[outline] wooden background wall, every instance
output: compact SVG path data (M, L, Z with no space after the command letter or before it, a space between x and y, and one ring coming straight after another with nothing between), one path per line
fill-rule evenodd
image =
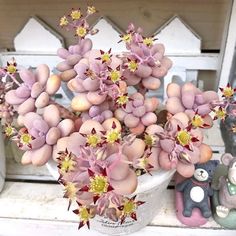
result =
M84 9L87 3L95 5L99 10L99 14L91 20L95 22L99 15L105 15L121 29L125 30L129 22L134 22L145 29L145 34L150 35L159 27L175 14L177 14L203 38L202 49L207 50L217 50L220 48L223 32L224 25L227 13L231 0L144 0L98 0L96 1L76 0L5 0L0 0L0 49L13 49L13 37L17 34L27 21L31 15L36 15L66 38L66 44L72 43L74 39L72 35L59 28L57 24L60 17L69 11L73 7L75 8L80 6Z

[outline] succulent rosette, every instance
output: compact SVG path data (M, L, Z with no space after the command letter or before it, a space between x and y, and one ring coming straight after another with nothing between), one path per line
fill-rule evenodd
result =
M122 61L116 56L111 54L111 52L105 52L97 50L93 50L88 53L88 58L85 58L78 63L75 67L76 73L77 71L77 76L68 83L68 88L77 93L73 99L71 105L72 109L79 112L88 111L92 106L101 105L105 100L110 99L114 99L119 93L122 89L122 80L124 79L122 75Z
M159 43L155 43L156 39L152 37L145 37L142 35L142 31L141 27L136 30L133 24L130 24L125 34L121 36L121 41L125 42L128 50L126 57L126 71L124 72L124 76L127 77L127 85L135 85L141 83L143 87L147 89L154 90L159 88L161 83L159 78L163 78L166 75L172 64L171 60L168 57L164 56L165 50L164 45Z
M200 128L196 127L193 127L185 113L180 113L170 118L163 128L159 126L154 129L158 130L154 133L160 138L158 143L160 150L158 158L159 166L163 169L169 170L170 169L176 169L178 173L185 177L189 177L193 175L194 169L194 164L200 162L204 162L210 159L212 155L211 148L207 145L203 143L203 134Z
M218 94L214 91L207 91L203 92L194 85L189 82L181 86L175 83L170 83L167 88L167 92L168 98L166 104L166 109L172 114L176 114L180 112L184 112L193 120L193 124L198 127L204 128L211 127L213 123L213 120L210 115L213 107L213 104L219 100Z
M25 153L23 154L21 162L24 164L28 164L32 163L34 165L39 166L43 165L52 157L53 147L57 142L59 138L67 136L74 131L74 122L70 119L65 119L61 120L60 110L54 105L50 105L45 108L42 116L34 112L28 112L23 118L23 127L19 131L13 138L17 143L20 149L25 150Z
M212 102L212 106L214 114L213 120L214 119L219 119L223 121L229 116L234 117L236 116L236 103L235 98L236 88L234 88L228 83L226 87L224 88L219 88L221 93L222 93L222 98L223 99Z
M81 40L78 44L74 45L71 45L68 50L64 48L62 48L58 49L57 54L60 58L64 59L63 61L59 63L56 67L61 73L60 74L60 78L64 81L68 81L72 79L77 76L75 69L75 67L88 51L90 51L92 47L92 41L89 39L81 39Z
M134 134L139 134L143 133L144 129L148 126L156 123L157 119L157 115L153 112L157 109L159 103L157 98L146 98L140 93L135 93L130 96L130 100L128 99L127 98L126 103L121 104L120 98L117 99L117 104L122 106L116 110L115 109L115 114L116 118L123 122L124 122L125 126L129 128L130 128L131 132L136 133Z
M29 112L33 112L38 108L43 108L49 104L50 100L50 96L55 94L60 87L60 78L56 75L51 75L50 77L50 72L48 66L44 64L40 64L36 69L35 73L30 70L24 69L19 70L19 76L23 82L18 87L7 92L5 96L6 102L9 104L14 105L19 115L22 116Z
M95 105L91 106L88 112L84 112L81 114L82 120L83 121L85 121L91 119L98 121L100 123L101 123L107 119L113 117L113 113L110 108L110 106L108 102L103 102L103 103L99 105Z
M89 38L85 39L86 34L95 34L97 30L91 30L87 21L87 18L96 12L97 10L89 7L85 15L83 15L80 9L72 9L70 13L66 16L61 17L60 22L60 26L69 30L73 30L75 34L78 38L78 44L72 45L68 49L62 48L58 49L57 53L60 58L65 59L57 65L57 69L61 72L60 76L63 81L68 81L72 79L76 76L76 72L75 67L84 56L88 52L92 49L92 42Z
M15 115L15 110L13 106L11 104L7 103L6 98L5 99L7 92L8 92L13 88L14 84L12 81L7 79L9 77L16 81L15 76L17 72L17 65L14 59L14 57L11 61L7 62L7 66L5 68L1 68L0 66L0 119L2 124L6 124L6 125L10 124L13 120L13 116Z

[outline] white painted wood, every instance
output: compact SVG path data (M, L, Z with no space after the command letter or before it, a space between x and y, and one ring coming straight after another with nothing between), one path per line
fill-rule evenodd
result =
M50 28L46 24L36 17L31 17L20 32L14 39L14 46L16 51L26 51L43 52L47 53L50 52L56 52L58 48L64 46L64 42L62 37L57 33Z
M204 132L204 138L203 142L207 144L211 147L213 151L217 151L221 154L225 152L224 151L225 149L223 140L221 136L220 125L218 120L214 121L214 125L213 127L209 129L205 129Z
M169 20L159 29L158 28L157 32L153 35L158 38L158 42L163 43L165 46L167 55L168 54L200 54L201 52L201 40L200 36L183 21L179 16L175 15Z
M67 200L62 198L62 190L60 186L55 184L37 184L25 183L7 182L4 190L0 196L0 235L15 235L19 236L23 234L17 234L22 232L26 236L33 232L37 235L66 235L72 235L80 233L83 235L100 235L96 232L83 229L79 232L77 231L78 223L78 217L70 211L67 211ZM153 235L159 233L162 235L166 234L171 235L199 235L199 233L204 233L208 235L234 235L236 231L223 229L211 218L210 219L207 224L198 229L190 229L179 222L175 216L174 199L174 190L168 190L166 194L162 196L165 200L161 209L157 216L151 221L150 226L132 235ZM10 225L14 225L14 227L9 227Z
M172 68L169 70L168 74L164 77L163 82L164 80L164 98L168 97L167 96L166 93L166 89L168 85L169 81L170 83L175 75L181 78L183 82L188 81L195 81L196 85L197 83L198 70L209 70L214 71L218 70L218 64L219 66L218 58L219 54L206 54L202 53L200 54L185 54L187 55L181 54L167 54L168 57L172 60L173 64Z
M104 236L104 234L99 233L93 230L88 230L85 228L81 228L78 232L77 227L78 227L76 223L66 222L48 221L34 220L14 219L10 219L0 218L1 235L6 236L30 236L34 235L41 236L48 236L50 235L63 236L67 235L72 236L76 236L80 235L87 236ZM221 230L210 229L194 228L192 229L188 228L166 227L157 226L153 227L152 226L148 226L143 229L135 233L128 235L133 236L164 236L168 235L175 236L181 236L185 235L190 236L197 236L201 235L214 236L235 236L235 230L219 229Z
M62 198L63 194L61 186L56 184L39 184L27 183L7 182L4 189L0 196L0 217L4 218L23 219L53 220L59 221L70 222L78 222L77 216L71 211L67 211L68 201L67 199ZM149 225L156 226L154 225L163 226L181 227L183 226L177 219L175 215L174 198L174 190L167 190L163 196L164 201L163 202L162 207L157 215ZM212 219L208 220L210 221L202 228L213 228L217 229L221 227ZM72 211L76 206L75 204L71 206Z
M229 10L229 18L230 19L226 20L225 27L225 32L222 43L221 50L221 56L219 61L218 80L216 84L216 89L218 89L218 87L225 87L227 84L229 80L230 70L231 70L232 62L235 50L236 42L236 2L235 0L231 0L232 4Z
M118 52L127 51L124 42L118 43L120 40L121 29L120 31L111 21L104 17L101 17L93 27L93 29L98 29L99 31L98 33L92 36L88 35L88 39L90 37L93 42L93 48L96 49L101 49L105 51L107 51L111 48L113 53L114 52Z
M199 55L188 55L178 54L180 55L172 54L167 54L168 57L173 61L173 65L185 67L188 70L217 70L218 66L218 54L216 53L209 54L207 53L203 53Z
M165 44L166 54L169 55L174 55L173 66L165 77L163 81L164 85L164 100L167 96L166 93L166 89L168 85L172 81L174 77L179 77L183 82L188 81L193 81L197 86L197 79L199 70L212 70L212 63L209 61L213 59L210 54L207 55L201 54L201 37L182 20L179 16L175 15L162 26L154 35L158 40L158 42ZM194 63L193 60L188 61L190 57L196 57ZM218 70L218 63L214 69L214 70ZM198 60L199 58L204 60ZM205 68L203 69L203 63ZM205 57L204 59L201 57ZM180 58L177 57L180 56Z

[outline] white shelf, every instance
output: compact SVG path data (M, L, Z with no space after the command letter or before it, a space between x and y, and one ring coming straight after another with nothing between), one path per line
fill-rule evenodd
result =
M0 235L3 236L26 236L34 234L38 236L61 235L94 235L101 236L97 232L84 229L78 232L78 217L70 211L67 211L68 204L67 199L62 198L62 188L57 184L26 183L14 182L6 182L5 188L0 195ZM220 235L225 236L236 235L236 230L229 230L221 228L211 217L206 224L199 228L190 228L183 225L178 221L175 215L174 198L174 190L167 190L166 194L162 196L165 200L159 213L153 220L148 227L146 227L141 231L132 235L166 235L166 234L175 236L180 235L187 235L196 236L203 233L209 236L216 236Z

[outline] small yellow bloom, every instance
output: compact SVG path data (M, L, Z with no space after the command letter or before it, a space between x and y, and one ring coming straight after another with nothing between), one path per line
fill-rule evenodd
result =
M189 144L191 141L191 137L190 133L185 130L182 130L178 132L177 135L177 139L180 144L180 145L184 146L189 145Z
M62 16L64 17L61 17L60 21L60 25L61 27L66 26L70 23L69 22L66 16Z
M78 190L75 183L71 182L67 182L64 187L65 197L69 198L71 200L75 200L76 198L76 193L77 195Z
M111 59L111 55L108 53L104 53L101 57L102 62L109 62Z
M16 64L14 63L8 63L7 68L6 66L6 70L9 74L13 74L17 72Z
M125 105L129 100L129 97L126 95L122 95L118 97L116 101L117 104L121 106Z
M136 206L135 202L128 199L127 199L124 204L123 212L125 215L129 215L134 212L135 212L136 208Z
M61 162L60 167L60 171L63 173L67 173L74 170L76 163L71 157L69 153Z
M144 38L143 41L144 44L149 47L153 45L154 41L155 40L151 37L146 37L148 38Z
M87 136L87 144L92 147L97 147L98 145L101 141L101 139L99 135L95 134L91 134Z
M28 133L23 133L20 137L20 143L24 145L29 145L30 144L32 140L32 136Z
M126 198L125 200L124 198L124 204L118 207L118 208L121 212L121 217L120 215L121 220L121 224L123 223L126 218L126 217L130 217L134 220L137 221L137 217L136 212L137 207L145 203L141 201L135 201L135 197L137 196L135 196L130 199Z
M87 14L91 15L97 12L96 8L93 6L88 6L87 9Z
M95 175L95 176L90 178L89 188L89 192L91 192L95 194L96 195L100 195L98 196L102 195L102 194L107 192L108 190L109 185L107 177L100 175Z
M11 125L7 125L4 130L5 135L8 137L12 136L15 132L15 127L14 129Z
M87 29L85 27L81 26L80 26L78 27L77 27L76 31L76 35L82 38L84 38L85 37L87 33Z
M85 207L87 206L81 206L79 210L79 214L78 214L81 221L85 223L88 222L91 217L91 216L87 208Z
M81 10L72 10L70 15L73 21L74 20L79 20L80 19L82 15L80 11Z
M116 129L112 129L108 131L107 132L105 137L107 142L112 144L120 140L121 136L121 133Z
M204 125L204 121L202 117L200 115L196 114L197 115L193 115L195 116L193 117L191 122L194 127L202 127Z
M135 72L138 68L138 64L135 60L131 60L128 64L128 68L131 72Z
M230 86L223 89L223 94L225 98L229 98L233 97L234 93L234 89Z
M121 40L122 38L122 42L123 41L126 43L131 43L132 39L132 34L129 33L129 34L122 35Z
M216 117L222 120L224 120L226 118L227 114L226 110L224 108L220 108L216 110L215 111Z
M113 83L115 83L121 80L121 75L120 71L116 70L112 70L109 74L110 78Z

